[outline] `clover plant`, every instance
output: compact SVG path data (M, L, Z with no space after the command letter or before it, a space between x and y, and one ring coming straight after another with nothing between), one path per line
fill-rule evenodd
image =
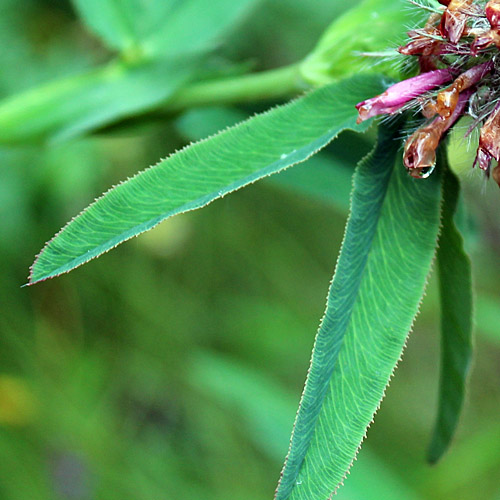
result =
M146 8L137 1L73 0L84 22L117 54L115 59L89 73L51 83L15 96L0 106L1 142L14 145L32 140L58 141L103 130L138 114L171 113L201 105L249 102L272 98L293 99L184 148L109 190L66 225L43 248L30 270L29 285L66 273L169 218L199 208L238 189L309 159L347 130L363 134L368 128L378 127L376 147L357 166L352 183L349 218L316 341L289 448L276 492L276 500L323 500L330 497L342 483L358 451L400 358L419 309L431 269L438 274L441 298L441 364L439 410L428 453L429 462L437 462L449 445L459 418L471 356L472 303L471 266L455 221L461 186L447 160L447 135L458 120L468 119L467 137L479 132L476 159L471 165L500 184L500 131L500 75L497 56L500 45L500 1L460 0L364 0L342 14L326 31L312 52L302 61L286 67L255 73L218 74L208 63L214 47L254 1L213 0L208 7L202 0L150 2ZM181 19L191 19L192 31L179 30Z

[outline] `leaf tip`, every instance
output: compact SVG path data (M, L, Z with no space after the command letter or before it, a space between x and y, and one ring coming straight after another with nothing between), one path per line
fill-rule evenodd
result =
M40 261L44 254L46 249L52 240L48 241L42 249L36 256L33 263L30 267L28 277L28 282L21 287L31 286L57 276L62 273L51 273L43 272L43 268L42 270L39 269Z
M433 466L437 464L440 460L443 454L443 452L439 450L437 450L435 446L431 445L427 451L426 457L426 461L429 465Z
M426 461L429 465L433 466L437 464L442 458L446 452L449 446L450 441L444 440L442 436L438 434L437 430L435 428L434 434L428 447L426 455Z

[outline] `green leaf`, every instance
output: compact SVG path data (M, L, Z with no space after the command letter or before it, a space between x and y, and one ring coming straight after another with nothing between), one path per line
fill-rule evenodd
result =
M339 137L329 148L328 153L320 152L307 160L268 179L274 186L303 194L332 205L341 211L347 213L349 208L353 169L349 167L350 161L355 156L354 164L369 151L369 145L364 137L352 132L347 132ZM186 137L191 140L197 140L245 119L247 115L238 109L226 107L207 107L189 110L180 117L176 122L177 129Z
M195 144L175 154L108 192L65 227L42 251L33 266L30 279L32 283L67 272L128 239L152 228L167 217L201 207L216 199L257 180L305 160L327 144L344 129L366 130L368 124L355 125L357 113L353 105L367 95L375 95L382 90L380 79L374 76L360 76L316 90L290 103L250 119L207 140Z
M149 0L145 2L140 0L73 0L73 4L87 25L111 47L120 50L129 50L138 45L145 30L151 29L155 23L163 22L175 3L175 0Z
M209 3L204 0L73 0L75 6L88 26L112 48L133 53L161 56L208 50L230 29L256 4L258 0L213 0Z
M212 0L208 2L204 0L183 0L178 3L166 22L158 26L157 30L152 32L145 42L146 52L174 54L209 50L215 48L215 46L229 30L236 28L236 24L240 22L260 0Z
M85 74L50 83L17 95L3 101L0 105L0 144L20 144L48 139L63 140L90 131L118 120L149 109L170 96L193 76L200 59L193 57L189 59L181 58L163 59L135 65L117 62Z
M399 71L393 69L399 66L394 61L402 58L395 50L405 39L408 26L414 26L422 20L422 10L409 5L407 0L365 0L336 19L325 32L315 48L302 64L301 73L307 81L317 85L326 83L370 68L376 65L381 72L394 76L399 76ZM387 52L388 56L385 60L381 57L363 57L361 53L374 53L382 52Z
M288 429L293 419L296 405L296 398L288 389L277 384L273 379L262 372L262 368L251 367L238 360L219 354L203 351L190 354L186 371L187 381L196 391L201 400L208 400L201 404L215 403L229 422L237 422L238 430L265 456L275 462L281 460L289 439ZM340 496L347 499L392 500L421 500L420 496L408 487L401 476L390 463L385 463L379 456L369 449L365 448ZM206 417L202 411L200 418Z
M355 174L350 216L336 271L329 293L326 312L316 339L306 384L293 431L290 448L276 495L277 500L323 500L329 497L342 481L356 454L383 396L386 387L399 359L418 309L435 251L439 226L440 182L439 172L424 182L410 178L401 163L398 138L400 134L397 124L389 130L381 129L378 146L370 156L360 164Z
M449 446L457 426L464 400L467 377L470 368L472 355L472 317L473 309L471 263L464 249L464 242L454 220L458 202L460 189L459 181L445 162L444 155L441 155L445 164L445 170L443 188L443 203L442 226L437 254L439 283L441 302L441 364L438 417L428 452L428 462L436 463Z

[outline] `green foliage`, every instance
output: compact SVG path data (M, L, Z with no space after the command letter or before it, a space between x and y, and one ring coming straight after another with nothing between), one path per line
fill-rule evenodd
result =
M156 0L146 3L135 0L118 1L108 0L104 2L90 1L77 1L76 5L87 23L112 47L123 50L122 57L107 65L82 74L55 81L16 95L0 104L0 144L24 144L37 141L66 140L135 115L145 113L162 105L178 90L197 75L204 73L208 53L249 10L255 0L239 1L217 0L208 6L199 0L181 2Z
M148 110L166 99L191 78L198 67L199 58L187 59L183 57L130 64L119 61L85 74L50 83L5 100L0 107L0 126L3 130L0 140L2 144L15 145L48 140L59 141L71 138L91 131L120 119Z
M332 143L327 152L319 152L304 162L283 171L269 179L275 186L290 190L299 195L306 195L334 206L342 213L347 213L349 209L350 195L352 184L352 169L347 165L356 163L359 158L370 151L370 142L366 137L355 133L345 132L342 140ZM199 140L230 126L246 118L246 114L232 108L216 107L209 107L189 110L177 122L177 128L189 140Z
M378 406L404 346L409 331L416 315L434 254L439 226L440 188L438 175L429 183L419 183L408 177L397 160L399 145L395 138L400 128L395 127L387 133L382 127L377 148L358 168L354 181L350 216L336 271L329 293L326 312L316 339L309 373L293 432L290 449L276 496L277 500L327 498L339 485L351 464Z
M466 383L472 356L472 281L470 260L463 248L463 239L454 222L460 191L459 181L449 169L447 162L442 162L445 170L443 189L444 200L443 205L442 226L438 244L437 258L441 300L441 363L439 412L428 454L428 460L432 463L436 463L449 446L456 428L465 397Z
M241 0L237 2L230 0L212 0L209 5L205 0L183 0L177 1L174 8L168 17L168 22L161 23L161 28L151 34L145 42L146 50L153 52L166 53L205 51L215 48L216 44L221 42L221 37L236 28L238 24L260 0Z
M279 384L272 383L270 379L249 366L228 357L207 352L197 352L191 357L188 377L190 384L202 394L211 398L226 412L235 414L238 421L264 455L281 460L289 438L289 428L292 423L290 418L295 412L295 398ZM371 450L364 450L363 456L356 464L358 471L342 491L341 498L362 498L393 500L416 500L420 497L412 492L374 456Z
M166 18L175 4L173 0L147 2L147 8L142 2L135 0L106 0L102 1L86 0L74 0L74 4L83 20L98 35L111 47L121 50L133 50L138 46L144 37L162 17Z
M213 48L223 34L230 29L234 29L236 24L257 1L253 0L241 0L237 2L230 0L215 0L208 4L203 0L103 0L73 0L84 21L113 48L123 51L130 57L177 55L197 51L205 51Z
M404 124L394 121L380 127L377 147L357 166L351 193L354 165L372 148L375 128L356 124L355 103L382 91L403 68L391 51L421 14L406 2L305 0L123 0L73 0L75 12L64 1L0 0L0 41L8 47L0 59L0 157L5 168L0 172L0 269L5 285L0 290L0 454L11 458L0 471L0 497L7 500L85 498L136 500L186 498L258 500L270 497L286 447L311 338L333 260L332 247L341 243L344 212L350 214L277 497L283 499L324 500L342 481L357 452L398 361L421 300L441 224L437 257L441 304L433 281L403 370L393 382L391 394L340 498L380 500L453 500L470 489L482 499L497 493L499 423L494 419L498 338L496 217L499 197L476 189L467 201L482 222L469 231L469 213L455 214L460 185L443 164L427 181L408 178L399 160ZM477 377L472 382L473 405L463 414L467 430L443 465L429 471L421 461L421 448L430 425L429 390L436 378L433 335L440 306L442 338L441 381L438 418L429 454L435 462L449 445L462 407L471 352L471 275L464 247L473 252L479 268ZM175 217L74 277L20 290L26 264L41 240L105 188L128 176L128 180L110 190L78 216L47 244L32 268L31 283L64 273L174 215L196 209L261 178L261 182L200 212ZM454 171L466 148L461 133L452 147ZM134 176L138 165L149 165L162 156L165 160ZM375 51L388 55L380 61L359 54ZM480 238L483 225L491 238Z
M194 144L111 190L75 219L46 246L33 265L30 279L32 283L67 272L114 247L122 242L151 228L170 216L198 208L243 186L305 160L327 144L343 130L355 128L356 113L354 106L364 94L381 90L378 77L357 77L312 92L289 104L248 120L208 140Z

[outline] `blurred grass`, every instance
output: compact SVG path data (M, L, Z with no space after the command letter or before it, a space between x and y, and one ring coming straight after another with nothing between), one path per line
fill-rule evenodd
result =
M135 130L77 140L64 144L0 150L0 275L0 499L5 500L120 500L183 499L252 500L272 498L308 364L310 352L343 233L345 202L332 205L326 198L287 188L272 179L220 200L200 212L182 215L66 277L21 290L34 255L56 230L106 188L183 145L198 126L192 114L179 119L189 124L188 133L175 121L160 122ZM438 299L433 279L405 355L357 462L338 497L351 500L499 498L500 442L500 363L499 304L500 196L495 186L484 186L467 171L462 178L467 185L464 224L474 266L478 298L476 352L468 402L455 445L442 463L430 469L423 460L434 417L438 379ZM0 38L5 49L0 52L0 96L5 96L81 69L108 56L82 29L66 1L0 0ZM266 1L249 18L231 46L220 53L238 63L253 57L262 68L297 60L311 48L324 27L346 4L319 0L312 9L306 0ZM351 151L342 167L348 172L365 151L354 136L347 134L323 154L324 166L338 161L339 152ZM247 107L233 110L235 116L251 114L258 108ZM335 189L344 189L349 175Z

